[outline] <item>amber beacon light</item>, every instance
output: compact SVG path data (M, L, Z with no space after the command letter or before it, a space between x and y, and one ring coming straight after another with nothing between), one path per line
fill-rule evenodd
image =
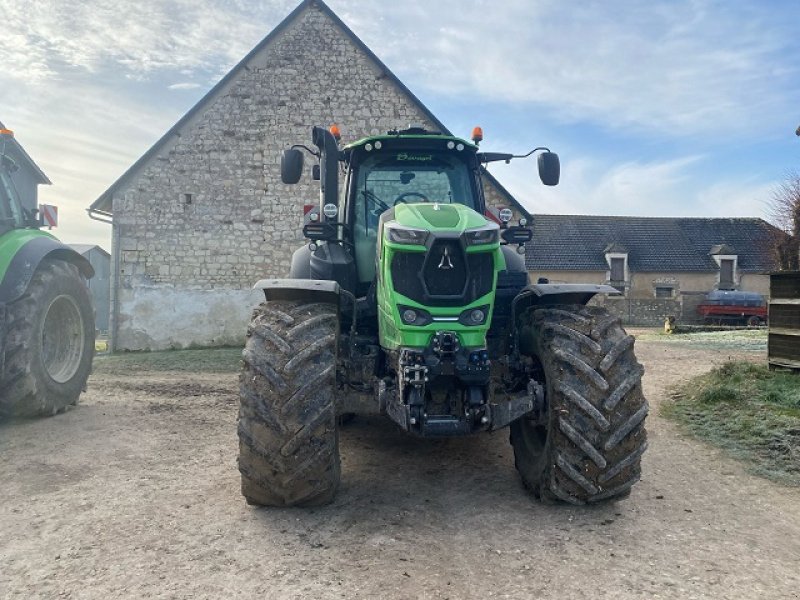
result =
M341 140L341 135L339 127L336 124L332 124L329 128L329 132L333 135L337 142Z
M481 127L477 126L473 128L471 137L472 141L478 144L483 140L483 132Z

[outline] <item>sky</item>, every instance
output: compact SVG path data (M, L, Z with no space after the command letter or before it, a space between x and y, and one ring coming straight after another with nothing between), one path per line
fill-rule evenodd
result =
M800 139L793 134L800 122L800 1L636 0L556 2L543 0L328 0L328 4L452 132L467 137L475 124L484 128L484 150L524 153L536 146L546 146L561 155L562 184L546 189L538 180L534 159L491 166L492 173L533 213L657 216L769 216L770 191L800 164ZM116 0L0 0L0 118L54 183L40 188L40 202L59 205L60 226L56 232L65 242L110 245L110 226L90 220L84 210L298 4L299 0L138 0L134 3Z

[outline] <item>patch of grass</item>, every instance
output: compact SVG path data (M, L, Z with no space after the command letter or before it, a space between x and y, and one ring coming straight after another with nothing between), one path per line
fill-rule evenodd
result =
M676 389L672 401L662 405L662 415L677 421L690 433L724 449L734 456L747 462L751 471L788 485L800 486L800 374L769 370L766 365L743 362L728 362L706 374L692 379Z
M636 335L637 340L661 342L675 344L684 344L707 349L724 350L736 350L746 352L765 352L767 348L767 329L749 330L731 330L707 332L680 333L668 334L656 331L649 331Z
M122 353L104 356L95 356L93 372L100 375L106 374L121 375L129 374L134 375L139 371L160 372L171 371L209 373L233 373L239 371L242 348L212 348L208 349L177 350L153 352L140 352Z

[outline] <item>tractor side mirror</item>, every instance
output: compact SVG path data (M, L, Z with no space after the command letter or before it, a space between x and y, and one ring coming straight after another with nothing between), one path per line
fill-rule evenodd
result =
M303 162L304 158L302 152L298 149L292 148L284 150L281 160L281 179L284 184L295 184L299 182L303 169Z
M544 185L550 186L554 186L559 183L560 175L560 163L558 154L547 151L538 155L538 167L540 179Z

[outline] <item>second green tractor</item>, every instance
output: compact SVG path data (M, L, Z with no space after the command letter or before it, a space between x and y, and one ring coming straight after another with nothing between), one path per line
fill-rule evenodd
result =
M255 284L266 295L249 325L240 384L239 457L243 494L250 504L273 506L312 506L332 501L341 477L337 429L343 415L381 413L411 435L428 438L467 435L509 427L516 466L525 485L541 500L585 504L627 495L640 476L640 459L647 445L644 423L648 408L641 386L642 368L633 354L633 339L609 311L587 304L596 294L617 294L616 289L602 285L530 283L524 260L524 245L533 236L524 219L511 226L511 210L490 211L483 193L484 164L521 158L511 154L482 152L476 142L413 127L341 145L332 132L316 126L312 131L312 148L299 145L283 152L282 182L296 184L302 175L304 151L314 156L313 178L320 181L320 204L306 206L304 236L311 242L294 252L288 279L265 279ZM556 185L560 177L558 155L537 147L540 178L545 185ZM345 174L340 194L340 172Z

